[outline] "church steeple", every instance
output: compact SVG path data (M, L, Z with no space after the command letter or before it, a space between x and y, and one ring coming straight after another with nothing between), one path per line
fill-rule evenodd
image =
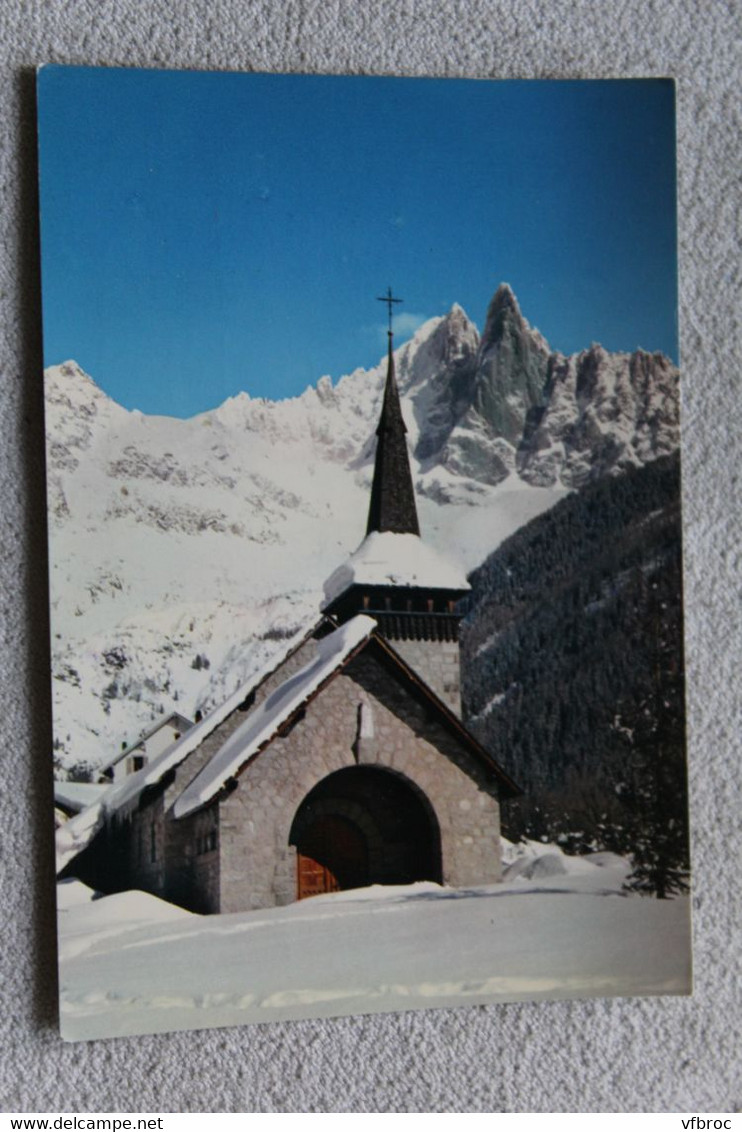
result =
M458 632L460 616L456 605L471 588L463 571L421 540L406 438L394 368L392 317L392 304L400 301L389 291L381 301L389 303L389 339L386 383L378 428L375 464L366 535L359 548L325 581L322 611L341 625L361 611L376 620L377 630L418 674L419 678L457 714L461 714Z
M390 320L387 374L380 420L376 431L377 441L374 472L366 533L390 531L401 534L420 534L406 439L406 427L403 420L395 373L393 349L393 333L391 327L391 302L400 301L392 298L391 289L386 300L390 305Z

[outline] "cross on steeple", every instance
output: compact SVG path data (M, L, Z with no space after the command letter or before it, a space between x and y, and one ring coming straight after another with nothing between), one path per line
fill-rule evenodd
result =
M405 300L393 296L391 287L388 287L386 296L377 297L377 301L385 302L388 306L388 315L389 321L388 334L391 338L393 332L392 327L392 320L393 304L400 303Z

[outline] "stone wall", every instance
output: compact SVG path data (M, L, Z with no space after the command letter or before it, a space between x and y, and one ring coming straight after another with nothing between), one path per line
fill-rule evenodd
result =
M333 772L363 763L383 768L407 781L426 799L437 820L440 834L443 882L452 885L487 884L500 878L498 786L490 770L479 763L460 739L443 726L430 708L422 704L366 649L308 705L304 716L284 737L277 737L265 751L257 755L239 777L237 789L219 801L220 911L228 912L288 903L296 899L296 853L288 841L295 814L308 792ZM365 732L359 744L359 705L364 705Z
M183 819L175 820L171 811L176 799L247 717L248 709L236 709L157 786L135 798L110 818L105 832L84 860L78 862L88 881L103 891L112 892L130 888L139 888L197 912L217 912L221 908L218 803ZM309 636L287 656L256 690L255 703L260 702L287 678L312 659L316 651L316 641Z
M406 640L396 639L390 642L393 648L435 693L457 716L461 717L460 672L460 653L458 641L416 640Z
M171 813L175 799L246 718L246 711L236 710L196 749L142 805L140 800L116 817L109 841L108 871L116 887L140 887L197 912L227 912L289 903L297 899L296 850L288 841L296 813L308 793L335 771L362 765L384 769L409 784L434 816L440 843L442 881L453 886L490 883L500 878L498 791L494 776L442 722L430 704L421 701L382 662L372 646L361 652L307 707L304 717L257 756L239 777L237 789L189 817L176 821ZM454 642L409 642L394 642L394 646L453 710L458 711L458 645ZM257 689L261 700L313 657L317 643L309 638Z
M114 891L135 887L162 897L166 897L166 851L167 833L162 794L156 794L140 807L136 804L118 812L111 818L107 833L108 848L106 865L107 877L102 878L103 891Z
M166 893L169 900L195 912L204 913L218 912L220 904L220 880L218 807L215 803L183 819L174 820L171 813L167 824L167 846Z
M180 821L174 821L167 791L157 791L141 806L137 801L111 818L101 845L96 850L95 886L107 892L137 888L194 911L206 913L219 911L220 895L219 881L218 808L215 804Z
M347 672L370 699L374 717L374 747L364 757L365 761L397 771L418 785L433 807L440 827L443 871L443 883L454 886L494 883L501 877L499 787L493 771L476 757L464 742L450 731L431 708L417 700L374 659L368 650L353 661Z

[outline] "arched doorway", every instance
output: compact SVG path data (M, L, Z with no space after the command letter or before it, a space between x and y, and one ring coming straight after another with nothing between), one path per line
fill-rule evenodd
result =
M359 828L342 816L329 813L319 816L306 827L301 837L301 845L297 849L297 877L299 898L350 888L361 887L368 883L368 851L366 839Z
M297 898L373 884L406 884L421 880L441 881L440 835L434 812L422 792L400 775L382 768L362 766L347 768L329 775L308 794L298 809L290 831L289 843L297 849Z

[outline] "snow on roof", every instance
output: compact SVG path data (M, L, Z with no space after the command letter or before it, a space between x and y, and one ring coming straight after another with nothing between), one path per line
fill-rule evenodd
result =
M106 815L114 812L140 795L144 789L159 782L166 773L177 766L225 719L243 703L247 697L285 658L288 654L307 634L297 634L289 640L280 656L273 655L248 681L244 682L221 704L200 721L192 725L180 739L173 742L140 770L130 775L119 783L104 787L100 798L58 829L56 833L57 871L61 871L69 862L87 846L104 823Z
M277 665L297 642L293 637L285 653L279 658L274 655L258 672L238 687L232 695L199 722L194 724L181 738L168 747L138 772L129 776L119 785L112 787L105 797L105 807L108 812L115 810L136 797L148 786L156 784L167 772L180 764L215 728L244 702L247 697Z
M76 813L98 801L103 792L108 788L107 784L100 784L66 781L54 781L54 797L56 803Z
M55 835L57 867L57 871L60 871L89 844L104 822L105 816L102 799L87 807L57 829Z
M100 774L113 767L165 727L176 723L181 726L181 730L187 730L193 725L191 721L179 713L174 711L154 724L134 741L120 751L100 767Z
M416 534L372 531L364 540L355 552L329 577L324 586L325 600L322 608L327 607L352 585L387 585L466 591L471 589L462 569L449 561L425 543Z
M338 670L356 648L369 637L377 623L368 616L358 615L318 642L318 652L313 660L278 687L270 696L251 711L245 721L229 738L177 799L174 808L175 818L184 817L210 800L230 777L234 775L264 744L274 736L277 730L332 674Z

